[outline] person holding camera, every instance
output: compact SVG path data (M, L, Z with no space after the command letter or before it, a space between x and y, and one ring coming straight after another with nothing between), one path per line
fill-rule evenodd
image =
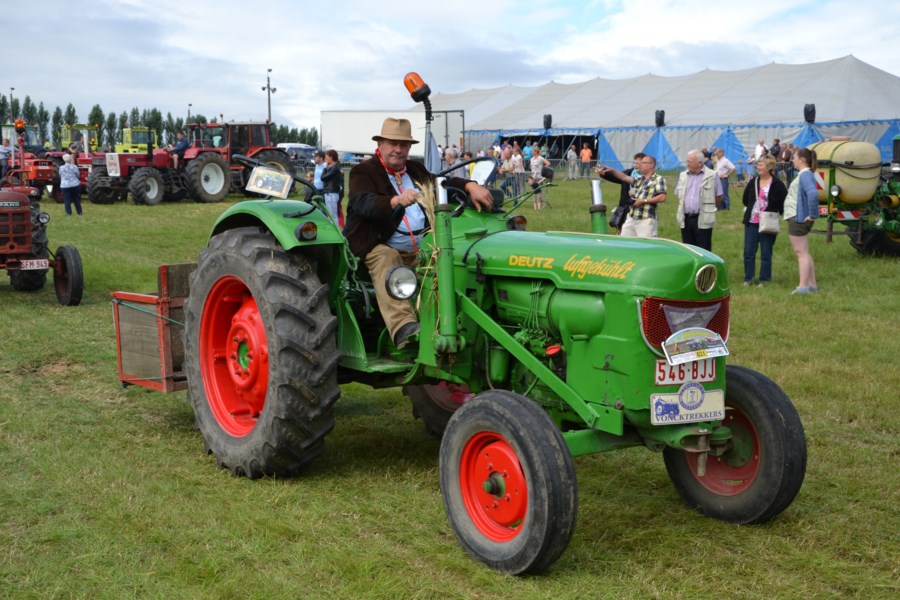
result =
M603 167L598 172L602 177L603 172L611 172L618 181L629 184L629 195L632 201L631 208L625 221L621 228L620 235L627 237L643 237L647 238L658 237L657 205L665 201L667 193L667 187L664 178L655 172L656 158L645 154L637 164L640 172L640 177L634 177L608 167Z
M598 165L593 169L601 178L609 182L620 185L620 197L619 202L616 208L610 216L609 224L616 229L617 234L621 234L621 229L630 210L632 202L630 191L631 185L615 176L612 169L607 168L602 165ZM630 174L631 178L638 178L641 176L639 168L640 161L645 157L644 153L638 152L633 157L633 168Z

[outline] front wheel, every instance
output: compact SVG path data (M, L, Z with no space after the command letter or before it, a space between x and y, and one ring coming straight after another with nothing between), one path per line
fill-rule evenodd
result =
M796 409L780 387L764 375L743 367L728 365L726 373L725 424L731 429L732 436L724 455L708 457L705 474L699 475L697 454L671 448L665 449L664 460L669 476L679 494L689 506L708 516L739 524L765 523L781 513L795 499L804 479L807 455L804 431Z
M204 152L194 159L190 160L185 168L185 174L191 196L195 201L209 203L222 201L228 194L231 184L231 174L227 161L220 154L213 152Z
M62 246L57 249L55 257L54 272L54 286L57 298L60 304L64 306L78 306L82 298L84 285L82 261L77 248L70 246Z
M332 405L340 394L336 374L340 354L336 347L336 321L328 305L328 286L320 281L312 265L303 256L286 252L273 237L254 228L233 229L212 237L190 279L190 294L185 303L185 367L188 383L188 397L208 450L231 474L257 478L264 475L295 476L323 451L325 435L333 428Z
M86 188L87 186L88 199L91 203L105 205L114 203L121 198L121 191L111 188L109 183L110 179L106 167L94 167L87 179Z
M163 199L165 186L162 176L155 168L149 167L144 167L137 170L133 176L129 186L133 202L136 204L152 206L158 205Z
M574 531L577 511L577 488L573 460L560 433L543 409L526 397L504 390L490 390L477 395L458 409L449 422L440 448L440 470L441 492L448 518L456 536L467 552L476 559L502 572L513 574L538 573L549 567L565 550Z

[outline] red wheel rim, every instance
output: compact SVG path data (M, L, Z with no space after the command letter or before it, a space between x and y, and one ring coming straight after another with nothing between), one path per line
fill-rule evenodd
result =
M470 438L463 449L460 460L460 483L462 499L467 512L477 529L490 540L496 542L508 542L517 536L522 529L528 506L528 492L527 483L515 450L502 436L492 432L480 432Z
M722 456L708 456L705 476L699 478L697 469L698 453L685 453L687 461L694 476L701 485L711 492L723 496L730 496L740 494L753 484L759 474L760 466L760 445L758 433L752 422L744 413L734 406L726 406L726 417L723 424L732 430L732 448Z
M253 429L265 405L268 376L268 351L264 325L257 304L245 283L236 277L227 276L218 280L207 295L200 324L200 346L202 379L208 402L215 419L226 432L235 437L245 436Z

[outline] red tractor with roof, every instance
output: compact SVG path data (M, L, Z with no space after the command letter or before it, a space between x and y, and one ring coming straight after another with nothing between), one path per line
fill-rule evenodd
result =
M169 149L148 147L146 153L107 153L94 156L92 171L87 182L88 195L91 202L102 204L112 203L130 193L135 204L155 205L164 200L179 200L188 196L199 202L215 202L223 200L233 185L243 188L249 177L249 169L231 160L233 154L251 155L260 161L292 172L290 159L284 151L270 145L269 123L231 122L207 124L192 123L188 125L190 145L176 170Z
M6 178L10 185L37 188L39 197L45 188L53 183L55 171L53 161L45 155L43 147L40 142L37 129L32 126L28 126L26 120L20 118L12 125L3 125L3 138L14 140L14 148L9 163Z

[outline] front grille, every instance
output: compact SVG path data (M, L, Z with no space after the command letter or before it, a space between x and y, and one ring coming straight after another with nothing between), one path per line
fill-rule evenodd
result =
M674 333L670 328L663 307L668 306L683 309L699 309L719 304L718 309L706 326L706 328L718 333L723 340L727 340L730 318L729 305L731 296L726 296L718 299L699 301L679 301L662 298L649 297L643 301L640 308L643 333L648 344L657 349L661 348L666 339Z
M22 209L0 210L0 252L10 253L29 252L31 246L30 241L31 233L30 210L26 207Z

